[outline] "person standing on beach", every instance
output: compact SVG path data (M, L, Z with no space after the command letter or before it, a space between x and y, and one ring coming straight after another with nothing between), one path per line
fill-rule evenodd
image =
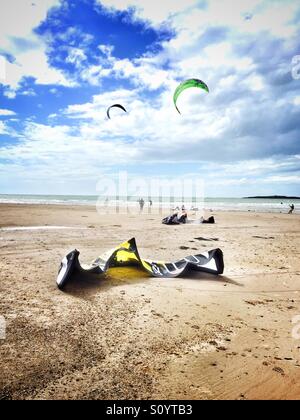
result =
M153 203L151 198L149 198L149 202L148 213L151 214L152 210Z
M294 204L291 204L290 207L289 213L287 214L292 214L294 210L295 206L294 208Z
M140 208L140 212L142 212L144 207L145 202L143 198L142 197L139 201Z

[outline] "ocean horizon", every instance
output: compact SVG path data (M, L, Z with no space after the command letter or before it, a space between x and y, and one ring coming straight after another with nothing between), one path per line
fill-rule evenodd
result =
M180 207L184 204L187 209L196 208L200 210L217 211L245 211L281 213L288 213L290 203L295 205L295 213L300 214L300 199L278 198L265 198L221 197L206 197L198 200L188 198L184 200L178 196L171 199L163 197L151 197L154 207L160 206L167 209L171 208ZM25 204L48 205L91 205L89 206L104 205L109 207L120 206L136 206L139 198L141 198L136 196L114 198L116 197L105 197L93 195L49 195L27 194L0 194L0 204ZM142 197L145 201L145 206L149 205L149 197Z

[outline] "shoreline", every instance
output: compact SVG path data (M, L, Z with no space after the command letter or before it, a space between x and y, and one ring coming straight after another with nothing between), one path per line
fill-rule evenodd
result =
M23 207L28 208L32 207L53 208L61 207L66 209L67 208L79 208L96 209L96 212L98 207L96 204L80 203L11 203L0 203L0 208L7 207L7 208L16 206L20 208ZM205 213L228 213L232 212L236 214L242 213L269 214L288 214L289 209L280 210L256 209L226 208L218 208L206 207L196 212L200 217ZM133 207L121 206L111 205L113 206L98 206L101 210L101 214L105 214L105 210L106 211L118 208L120 211L119 213L124 215L127 214L126 208L130 209L129 210L128 214L132 214L139 215L140 213L138 206ZM147 214L159 215L164 217L172 213L172 209L165 207L162 212L158 213L157 207L152 207L152 211L148 213L148 207L145 207L142 213ZM292 216L300 215L300 209L295 208ZM188 213L196 213L192 210L187 209Z

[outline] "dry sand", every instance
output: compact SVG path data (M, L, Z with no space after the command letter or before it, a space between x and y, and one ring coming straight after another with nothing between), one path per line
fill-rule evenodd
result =
M0 248L1 292L0 313L7 321L7 340L0 340L0 399L278 399L300 398L300 341L292 337L292 319L300 313L300 217L296 215L241 213L215 213L217 225L163 226L160 222L161 216L145 214L138 217L109 215L102 217L91 207L0 205L0 227L53 226L67 226L71 229L0 230ZM141 256L154 259L175 260L187 255L218 247L223 250L225 258L225 275L217 278L204 274L183 279L154 279L133 268L112 269L101 279L74 283L64 294L56 288L55 280L61 258L70 250L76 248L81 251L81 261L89 262L97 256L131 237L136 237ZM209 241L194 239L199 237L218 239ZM182 245L190 249L183 252Z

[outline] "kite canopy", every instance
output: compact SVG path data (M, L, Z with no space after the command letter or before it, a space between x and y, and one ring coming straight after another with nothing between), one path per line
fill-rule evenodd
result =
M209 89L207 85L202 81L199 79L188 79L180 84L175 91L173 98L174 104L179 114L180 114L180 112L177 106L177 100L181 93L186 89L194 87L202 89L209 93Z
M127 112L125 108L120 104L115 104L111 106L107 109L107 116L110 120L111 119L110 116L110 110L115 107L118 108L122 109L125 112Z
M156 262L149 260L142 259L139 254L136 243L134 238L97 258L91 265L82 267L79 261L79 251L75 250L68 254L62 261L57 279L57 285L59 289L63 289L67 283L72 279L73 274L78 273L83 277L91 274L102 275L111 267L136 266L141 268L150 275L154 277L165 277L170 278L182 276L189 271L193 271L204 272L216 275L222 274L224 270L223 252L219 249L216 249L197 255L187 257L174 263Z

